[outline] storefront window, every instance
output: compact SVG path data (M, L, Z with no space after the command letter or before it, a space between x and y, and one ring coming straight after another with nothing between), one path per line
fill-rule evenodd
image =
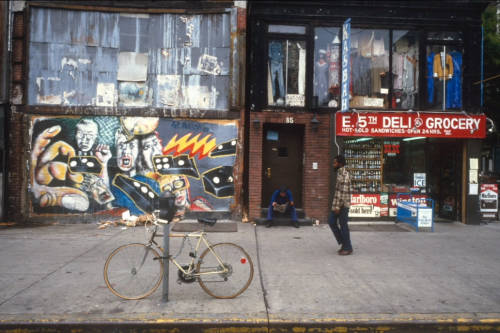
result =
M341 47L340 28L315 28L315 35L314 84L313 95L318 102L318 106L329 107L338 107L340 94L340 51Z
M386 187L390 188L393 187L412 187L414 184L414 173L425 173L425 138L414 137L414 138L384 140L383 143L384 150L383 181ZM425 188L421 190L425 192Z
M361 29L351 29L351 73L352 89L351 94L352 98L350 104L351 108L388 108L389 84L389 54L390 50L389 43L389 30Z
M462 51L460 47L443 45L430 45L427 49L427 102L429 107L442 110L451 109L462 109Z
M393 53L392 57L393 91L391 106L394 109L409 109L414 108L418 99L418 40L415 32L403 30L393 30L393 43L392 47Z
M287 40L273 40L269 41L268 48L268 105L305 106L305 80L306 54L305 41Z

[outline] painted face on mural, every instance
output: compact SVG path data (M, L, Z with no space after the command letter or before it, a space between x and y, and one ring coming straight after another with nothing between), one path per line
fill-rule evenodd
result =
M160 182L161 190L162 192L173 193L175 197L175 204L178 210L181 209L181 210L185 208L188 202L188 194L189 182L186 176L182 175L166 175L161 178Z
M154 133L146 137L141 140L141 150L143 161L143 171L152 171L154 170L152 158L153 156L162 154L162 146L160 140L155 133Z
M98 134L98 127L96 123L92 120L84 119L79 122L76 126L76 140L79 151L85 153L89 152L95 144Z
M120 170L128 172L130 176L134 176L136 169L136 164L139 151L139 143L137 137L127 141L127 137L119 130L116 135L116 141L115 139L116 149L116 154L117 164Z

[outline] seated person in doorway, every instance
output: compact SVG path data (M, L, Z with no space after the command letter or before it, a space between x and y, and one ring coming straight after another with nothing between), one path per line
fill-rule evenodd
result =
M268 211L266 223L266 227L271 227L273 223L273 214L275 211L284 214L290 213L293 225L297 228L299 227L297 216L291 191L284 186L279 189L275 191L272 196Z

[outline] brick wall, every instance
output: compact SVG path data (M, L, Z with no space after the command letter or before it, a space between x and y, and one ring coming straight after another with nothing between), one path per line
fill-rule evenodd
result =
M23 160L25 156L24 151L25 144L24 139L24 114L16 112L11 112L9 121L8 154L8 167L7 188L7 219L18 221L23 220L23 210L24 194L25 192L23 186L26 175L23 166L25 164Z
M25 179L28 173L24 167L26 163L25 158L26 145L25 138L25 118L23 112L17 112L17 105L23 104L24 78L24 70L23 72L25 54L24 39L26 30L24 16L23 12L16 12L14 15L12 37L12 55L11 62L12 66L11 77L11 108L8 119L9 132L8 137L8 153L7 162L8 167L7 188L7 204L6 215L9 220L19 221L24 219L23 209L25 201Z
M330 151L329 147L330 137L330 115L318 115L317 118L321 123L317 131L313 131L310 122L313 116L311 113L303 113L299 114L293 113L258 112L251 112L250 119L249 152L249 183L248 187L249 205L249 218L254 219L260 217L261 212L262 170L262 161L263 127L263 123L274 123L283 124L288 116L294 118L294 124L301 124L305 125L304 139L304 150L305 158L303 172L303 183L302 187L303 207L306 217L320 220L321 223L326 223L327 219L329 206L330 160ZM253 122L255 119L259 119L259 129L255 128ZM318 162L318 167L317 171L312 169L312 162Z

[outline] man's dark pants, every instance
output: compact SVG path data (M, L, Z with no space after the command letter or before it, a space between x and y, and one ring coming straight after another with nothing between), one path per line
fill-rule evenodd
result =
M338 215L333 211L330 212L328 220L329 225L338 243L342 245L342 249L348 251L352 250L352 247L350 239L350 234L348 226L348 216L349 208L343 207L340 211Z

